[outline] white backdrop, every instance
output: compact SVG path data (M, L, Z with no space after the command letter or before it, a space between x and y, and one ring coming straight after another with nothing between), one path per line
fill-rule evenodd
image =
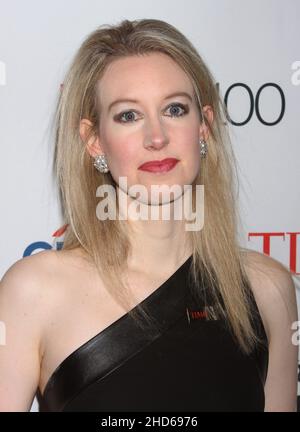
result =
M300 263L299 243L300 233L299 167L300 147L300 44L300 0L254 0L250 2L236 0L190 0L182 2L171 0L154 0L150 2L111 0L107 2L99 0L66 0L62 1L14 0L9 1L0 0L0 133L1 153L0 164L1 216L0 275L25 253L33 253L53 246L53 234L61 224L56 193L51 179L52 145L49 132L50 117L54 108L54 100L69 62L85 37L102 23L118 23L122 19L156 18L171 22L194 43L218 82L221 94L227 98L230 116L238 125L231 125L232 142L238 159L241 186L240 205L245 231L241 233L241 243L248 248L267 252L299 274L294 277L297 288L298 304L300 306L299 285ZM35 402L31 410L38 409ZM268 251L268 233L270 240Z

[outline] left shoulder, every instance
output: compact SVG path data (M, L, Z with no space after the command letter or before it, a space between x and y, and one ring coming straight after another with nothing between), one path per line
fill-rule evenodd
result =
M287 267L277 260L263 253L248 249L244 254L244 262L247 273L255 284L254 289L259 287L259 283L263 283L264 289L271 289L274 293L274 285L278 286L281 294L287 293L294 291L295 287L291 273Z
M269 341L277 326L283 320L287 320L291 324L298 319L295 285L290 271L279 261L265 254L252 250L247 250L244 256L244 261L245 269L251 285L252 290L265 326Z
M297 380L298 346L297 337L295 337L299 323L298 318L296 291L291 272L282 264L278 261L264 254L248 250L245 255L245 268L261 317L267 334L269 346L269 355L268 372L265 384L265 411L297 411Z

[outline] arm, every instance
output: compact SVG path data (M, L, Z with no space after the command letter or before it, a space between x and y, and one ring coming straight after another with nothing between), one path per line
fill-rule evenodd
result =
M42 298L41 285L37 279L36 258L29 257L20 260L10 267L3 277L0 283L0 319L5 335L0 346L0 411L29 411L31 406L38 386L40 371L40 350L42 311L41 303Z
M295 343L296 338L291 339L296 330L292 328L293 323L298 321L297 303L294 283L290 273L281 263L265 255L255 253L252 257L252 263L255 262L254 266L251 265L251 282L253 290L265 327L269 343L269 358L268 371L265 386L265 412L279 411L292 412L297 411L297 381L298 351L299 347Z
M266 398L265 411L289 411L293 412L297 411L297 378L298 356L298 345L293 344L292 340L292 336L295 330L292 329L292 324L298 321L297 306L294 282L288 272L279 271L277 280L278 282L279 293L274 293L272 298L268 307L268 321L270 330L269 353L269 364L267 377L265 385L265 392Z

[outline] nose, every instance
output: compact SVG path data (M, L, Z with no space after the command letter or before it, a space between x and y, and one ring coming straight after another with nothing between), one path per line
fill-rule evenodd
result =
M146 132L144 140L144 146L146 149L153 150L159 150L168 144L169 140L166 134L163 126L159 119L157 117L153 117L155 118L148 119L146 126Z

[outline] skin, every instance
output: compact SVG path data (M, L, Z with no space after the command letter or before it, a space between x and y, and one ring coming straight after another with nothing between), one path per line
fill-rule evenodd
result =
M0 317L6 328L7 343L0 347L0 411L29 411L38 387L43 391L50 376L63 360L89 339L125 314L110 298L94 271L86 265L79 251L61 251L49 250L19 260L10 267L0 281ZM105 153L115 180L120 175L127 175L130 184L139 183L149 186L153 182L159 183L163 178L138 171L137 167L145 161L175 156L181 161L175 169L164 176L163 182L186 184L192 183L199 169L199 138L209 139L205 125L200 125L195 106L191 104L188 116L171 118L165 114L164 108L174 100L163 101L164 96L174 91L191 91L191 84L179 67L168 59L154 54L146 58L127 58L112 64L109 73L104 78L107 85L99 87L104 118L97 137L87 142L87 150L91 156ZM245 258L245 265L266 331L269 343L269 361L267 378L265 386L265 411L296 411L298 345L293 345L291 325L298 320L295 287L291 276L278 261L257 252L249 251ZM185 233L181 225L172 221L147 221L135 224L135 234L132 239L133 255L130 264L132 279L139 303L165 281L188 256L188 248L178 256ZM105 110L115 97L131 96L139 100L139 104L118 106L118 111L131 109L138 110L139 121L133 124L124 125L115 123ZM83 119L80 127L83 140L90 124L87 119ZM203 107L208 119L213 121L213 115L210 107ZM160 273L154 274L157 265ZM142 249L144 260L139 256Z
M207 141L209 134L206 122L201 123L190 79L174 60L162 53L152 53L145 56L132 56L116 60L108 66L98 85L98 95L100 102L100 126L97 136L86 139L91 123L88 119L81 119L80 133L90 156L105 154L111 174L118 185L120 176L127 178L128 187L135 184L144 185L150 195L151 185L187 185L191 185L200 170L200 151L199 142L200 138ZM129 268L149 273L160 267L162 261L167 269L174 268L191 253L189 246L183 247L186 236L184 221L170 220L149 220L135 220L132 224L134 232L131 236L132 253L128 263ZM161 160L168 157L178 158L179 162L171 171L161 174L145 172L137 169L142 163L152 160ZM208 121L213 122L213 112L211 106L204 106L203 111ZM134 99L139 103L127 102L118 103L109 110L110 103L118 99ZM184 96L176 96L166 100L165 97L176 92L187 92L193 101ZM140 204L146 206L157 203L156 196L153 201ZM118 121L120 114L125 124ZM161 207L170 202L161 201ZM170 108L170 104L177 104L175 108ZM128 205L133 201L129 196ZM143 249L143 255L139 252Z

